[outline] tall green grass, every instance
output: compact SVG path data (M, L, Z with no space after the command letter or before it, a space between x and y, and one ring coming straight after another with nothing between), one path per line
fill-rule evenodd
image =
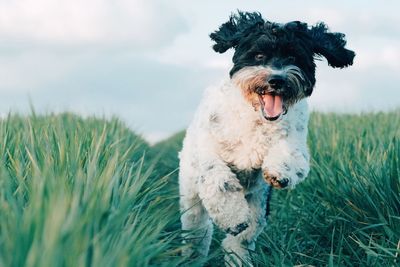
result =
M180 235L177 174L178 160L177 155L184 133L180 133L151 147L139 136L133 133L116 119L108 121L94 118L83 119L71 114L40 116L33 115L25 117L11 115L0 121L0 266L192 266L201 264L179 257ZM312 163L310 176L293 191L274 191L268 225L258 241L257 249L252 258L257 266L284 266L303 265L326 266L395 266L399 264L400 216L400 111L359 115L311 114L309 141ZM206 265L219 266L223 264L218 239L214 239L212 253ZM216 232L220 239L222 233Z
M176 228L178 214L170 208L176 204L176 194L172 195L166 185L169 180L165 177L152 177L154 162L146 162L145 151L149 148L144 140L127 129L116 120L107 121L90 118L84 120L76 116L66 114L61 116L29 117L10 116L0 123L0 266L146 266L150 265L165 266L175 265L182 260L176 256L174 243L178 233L167 229Z
M320 266L393 266L400 263L400 258L395 254L399 252L400 227L400 112L355 115L313 114L310 124L309 143L312 161L311 172L307 180L292 191L275 191L269 224L261 239L257 257L261 265L265 264L286 266L290 265L309 264Z

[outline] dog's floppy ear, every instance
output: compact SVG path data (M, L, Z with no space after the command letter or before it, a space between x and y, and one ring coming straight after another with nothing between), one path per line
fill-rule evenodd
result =
M235 48L238 44L241 38L245 37L250 31L256 27L265 23L260 13L253 12L255 13L244 12L238 11L238 14L232 14L227 22L221 25L218 30L210 34L210 38L216 43L213 46L213 48L216 52L223 53L231 48Z
M353 64L353 60L355 56L354 52L345 48L346 43L345 36L343 33L334 32L334 33L328 31L328 27L323 23L319 23L311 28L310 32L313 43L313 47L314 53L318 55L323 56L327 59L329 65L335 68L341 68L346 67Z

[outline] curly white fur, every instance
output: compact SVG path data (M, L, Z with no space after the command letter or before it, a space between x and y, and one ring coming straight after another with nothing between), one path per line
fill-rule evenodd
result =
M277 121L266 121L244 98L234 81L228 78L222 85L207 90L191 124L187 130L180 156L180 170L179 177L182 215L181 219L183 230L189 230L185 238L189 244L184 253L188 255L194 253L206 256L208 252L214 224L228 234L222 244L227 254L226 258L228 262L241 265L242 261L250 264L249 251L255 249L255 240L266 224L265 211L269 185L263 180L263 173L276 177L289 179L289 186L292 187L305 178L309 171L309 156L306 143L308 118L308 107L305 99L301 100L289 108L288 112Z

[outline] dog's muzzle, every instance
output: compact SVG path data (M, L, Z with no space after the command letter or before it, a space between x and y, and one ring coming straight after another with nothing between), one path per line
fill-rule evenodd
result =
M256 88L256 92L258 95L259 101L260 103L262 116L269 121L274 121L278 119L283 115L286 114L287 110L284 104L284 100L281 94L282 90L287 85L287 79L282 75L273 75L268 78L267 82L265 87Z

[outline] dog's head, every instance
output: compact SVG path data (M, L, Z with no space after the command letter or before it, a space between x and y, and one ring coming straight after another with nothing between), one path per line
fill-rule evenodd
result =
M355 53L345 48L346 42L342 33L335 33L329 32L327 27L323 22L309 28L306 23L295 21L284 24L272 23L263 19L259 13L246 13L240 11L236 14L231 15L229 21L221 25L218 30L209 35L214 42L213 48L216 52L223 53L231 48L235 49L233 60L234 65L230 72L231 79L241 88L244 96L248 102L261 111L265 119L272 121L278 119L292 105L301 99L311 95L315 82L315 67L314 58L322 56L326 58L329 65L335 68L341 68L352 65Z

